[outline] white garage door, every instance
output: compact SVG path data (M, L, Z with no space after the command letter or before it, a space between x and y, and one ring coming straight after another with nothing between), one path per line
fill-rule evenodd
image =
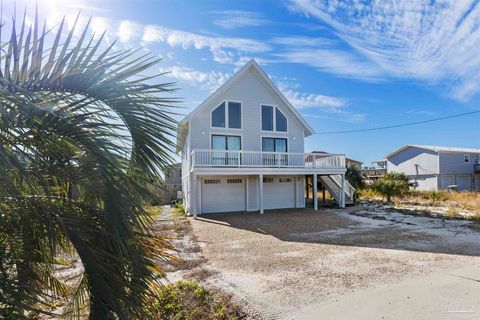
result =
M264 209L295 208L295 198L294 181L292 177L265 177L263 186L264 188Z
M449 186L453 185L454 183L454 177L452 176L441 176L440 179L440 187L441 189L445 189Z
M225 178L227 177L210 177L208 178L202 178L201 183L201 212L204 213L230 212L235 211L245 211L245 205L246 201L245 192L245 178L241 177L237 178L233 177Z
M456 183L458 187L458 191L461 191L470 190L471 184L470 176L466 175L458 175L456 178Z

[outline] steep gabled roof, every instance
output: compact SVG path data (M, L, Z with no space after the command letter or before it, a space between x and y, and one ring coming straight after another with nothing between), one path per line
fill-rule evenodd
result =
M188 130L188 121L201 111L208 107L211 101L212 101L221 95L245 73L251 68L255 69L260 77L277 95L286 105L302 124L305 129L305 137L314 134L314 130L304 119L297 110L275 85L268 75L263 70L254 59L252 59L248 62L230 78L224 83L213 93L208 97L197 107L180 121L177 132L177 152L180 150L185 140L185 136Z
M404 150L411 147L436 152L448 152L469 153L480 153L480 149L474 148L463 148L453 147L435 146L423 145L411 144L407 144L385 156L385 159L389 158L398 153L403 151Z

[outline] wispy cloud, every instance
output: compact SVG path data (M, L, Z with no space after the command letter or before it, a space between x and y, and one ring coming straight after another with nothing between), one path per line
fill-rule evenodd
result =
M279 52L274 55L281 59L285 63L297 63L307 65L315 68L324 71L340 76L354 78L371 81L376 80L380 80L384 74L376 65L366 59L354 54L336 49L329 49L293 47L283 52Z
M281 82L277 82L276 84L288 100L299 109L316 108L340 108L345 106L347 101L346 99L325 95L309 93L300 92L295 89L290 88L290 85L287 85Z
M187 49L189 48L202 49L206 48L213 49L229 48L244 52L261 52L270 50L270 46L264 42L243 38L237 38L206 36L194 33L179 30L171 29L155 25L147 25L144 30L143 37L143 41L148 42L164 42L173 47L178 46Z
M319 37L297 36L291 35L289 36L284 36L276 37L272 38L271 43L278 44L283 46L304 47L331 47L339 42L332 39Z
M199 86L206 90L212 92L216 89L227 80L231 75L227 73L224 73L216 71L212 71L206 72L197 70L192 68L184 67L172 66L174 67L163 68L159 71L164 72L169 72L165 75L178 81L187 83L191 86Z
M280 90L291 103L303 113L306 117L334 119L349 123L359 123L365 121L365 114L348 110L348 99L314 93L307 93L299 91L300 87L295 79L285 78L281 78L274 82Z
M128 20L122 20L118 26L117 35L121 42L126 43L137 39L138 38L138 34L142 32L142 26L132 21Z
M335 1L327 2L299 0L292 0L289 5L291 9L319 19L333 28L338 36L346 42L360 58L368 60L370 64L378 69L377 74L387 77L418 79L434 84L445 84L451 88L450 94L460 100L467 100L480 91L480 56L477 51L480 41L480 5L478 1L461 1L449 0L434 2L428 0L399 2L394 0L376 1L370 3L356 2L350 5ZM292 57L298 58L298 53ZM330 72L336 72L333 67ZM341 66L340 73L344 73Z
M260 14L256 12L236 10L227 10L225 11L216 11L212 13L215 17L214 24L224 29L233 29L245 27L249 27L260 26L269 22L262 18Z

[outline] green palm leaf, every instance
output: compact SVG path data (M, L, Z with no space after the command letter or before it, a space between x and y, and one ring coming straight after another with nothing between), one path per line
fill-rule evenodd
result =
M25 15L18 34L14 18L8 43L1 44L5 50L0 56L3 62L0 66L0 174L3 178L0 184L0 285L0 316L7 318L28 318L31 313L55 314L54 301L71 295L70 303L63 310L66 317L81 318L86 304L91 319L137 319L143 317L143 306L151 300L159 286L158 279L164 274L157 266L158 259L171 259L165 251L171 248L166 240L153 236L148 215L143 208L146 200L154 197L145 181L160 179L159 170L170 164L176 126L172 83L152 83L159 76L147 74L160 60L134 51L113 51L113 44L105 45L103 33L96 41L94 35L89 36L88 23L74 44L73 36L79 17L63 41L64 19L55 31L40 27L37 13L32 27L26 28ZM80 281L71 287L58 277L59 257L72 252L81 259L84 274ZM48 37L53 38L51 48L43 50ZM0 37L6 28L0 25Z

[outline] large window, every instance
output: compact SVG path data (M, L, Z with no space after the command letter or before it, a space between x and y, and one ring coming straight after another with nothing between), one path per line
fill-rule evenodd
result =
M262 138L262 151L267 153L262 155L263 165L272 166L286 166L288 163L288 154L274 154L277 153L287 153L287 139L283 138Z
M229 128L233 128L240 129L241 127L241 104L236 102L228 102L228 124Z
M265 152L274 152L275 150L275 143L273 138L262 138L262 151Z
M264 131L268 131L287 132L287 119L279 109L275 107L266 105L261 105L262 129Z
M262 138L262 151L267 152L287 152L287 139L283 138Z
M287 121L286 117L282 114L278 108L276 110L276 131L285 132L287 131Z
M212 149L219 150L217 153L217 151L212 153L212 161L214 165L240 165L240 153L234 151L241 151L241 137L239 136L216 135L212 135ZM233 152L227 152L231 150ZM221 150L224 152L219 151Z
M212 127L225 127L225 103L223 103L215 109L212 113Z
M214 135L213 135L212 136L212 149L217 150L241 150L241 137L239 136Z
M262 130L267 131L273 131L273 107L271 106L267 106L263 105L262 108Z
M228 102L226 103L224 102L217 107L217 108L212 111L211 118L212 127L229 128L237 129L241 129L241 103L235 102Z

